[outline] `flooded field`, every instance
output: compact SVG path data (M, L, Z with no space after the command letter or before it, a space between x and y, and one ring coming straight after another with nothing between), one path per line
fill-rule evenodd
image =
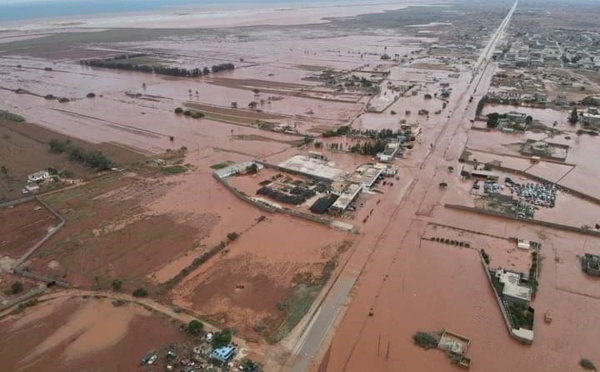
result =
M1 123L1 154L19 179L35 168L70 168L85 180L81 185L41 196L67 220L65 227L26 262L26 268L85 290L129 296L136 288L148 290L149 302L203 318L209 325L234 328L266 362L266 370L313 371L324 354L323 371L399 370L416 371L451 371L455 368L444 354L417 349L411 337L415 332L448 330L471 338L472 371L574 371L581 356L600 361L594 342L600 306L596 281L582 274L577 262L583 253L600 253L599 238L446 208L445 203L478 206L472 182L462 178L459 158L465 149L472 160L513 169L598 197L596 159L600 155L597 137L576 134L579 127L567 124L568 112L517 107L538 122L537 130L521 134L472 130L477 103L486 93L497 68L492 56L505 27L506 9L485 14L494 22L466 13L480 31L465 31L449 19L468 11L465 7L405 8L418 16L408 18L402 11L378 13L408 6L409 2L354 6L321 6L230 14L228 28L220 28L226 15L209 18L197 13L131 16L128 30L111 29L123 18L88 19L77 25L63 24L66 33L37 38L10 32L0 46L0 109L26 117L27 123ZM56 370L84 370L110 358L120 370L126 370L158 342L181 342L182 334L133 303L118 308L108 300L89 299L47 301L0 321L4 337L0 350L12 371L51 366ZM380 149L353 155L348 148L381 138L336 129L347 126L359 131L398 130L405 124L421 131L402 144L403 155L390 160L398 174L361 192L344 219L357 229L354 235L286 215L264 211L240 199L214 177L213 170L256 159L275 164L297 155L319 150L348 178L360 164L379 162ZM481 248L490 256L490 266L528 272L531 254L516 248L516 238L541 242L541 273L536 301L535 345L526 348L510 338L482 263ZM0 242L0 250L12 259L53 221L26 203L0 216L6 239ZM597 205L559 190L554 208L539 207L535 218L580 228L600 223ZM77 154L50 155L47 146L54 137L81 143L114 159L118 169L101 174L69 163ZM80 61L134 53L147 54L155 67L148 73L81 65ZM538 160L519 154L519 144L531 140L569 145L565 162ZM266 170L228 180L246 195L255 196L260 182L278 172ZM161 75L165 67L202 68L232 63L235 70L206 72L195 78ZM322 17L352 15L365 12L377 13L364 18L329 20ZM499 172L500 184L509 176L518 182L530 182L526 176ZM556 320L548 326L541 317L551 309ZM487 105L482 114L514 108ZM33 24L28 27L49 28L53 34L58 24ZM473 39L454 39L460 30ZM498 363L498 349L508 356ZM184 29L192 23L205 29Z
M0 321L2 344L0 350L5 368L13 371L42 369L46 371L77 371L91 369L99 371L136 370L142 357L150 350L160 347L166 344L186 341L186 337L176 326L143 308L132 304L116 307L109 300L85 299L60 299L38 304L17 315L10 315Z

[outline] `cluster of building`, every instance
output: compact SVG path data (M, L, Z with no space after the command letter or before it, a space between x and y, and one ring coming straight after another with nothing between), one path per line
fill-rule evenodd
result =
M359 165L353 173L346 174L327 159L322 153L314 152L309 152L308 156L304 155L296 155L280 163L277 168L290 173L328 182L330 186L327 191L320 194L316 201L311 205L310 210L314 213L321 214L326 212L333 215L341 215L345 212L353 209L352 205L361 193L370 189L385 177L394 177L397 173L397 169L389 165L368 163Z
M512 44L497 52L496 58L502 60L502 65L506 67L537 68L548 66L596 70L600 69L600 49L598 45L600 35L595 32L583 32L574 30L558 29L549 31L539 30L532 30L528 32L520 29L514 30L511 38Z
M212 348L211 343L213 337L213 333L207 333L201 338L202 342L194 346L189 345L173 344L167 346L164 350L158 351L152 351L143 356L140 362L140 366L152 366L158 368L162 367L166 371L181 371L186 372L209 371L228 371L233 369L241 370L234 366L234 359L238 352L239 346L233 343L219 348ZM256 366L255 372L261 369L254 363L249 363Z

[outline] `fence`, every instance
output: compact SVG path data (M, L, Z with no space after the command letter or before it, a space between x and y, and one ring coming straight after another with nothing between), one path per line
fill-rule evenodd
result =
M504 320L508 330L510 336L525 344L531 344L532 340L521 337L513 332L513 329L508 317L504 304L502 300L494 287L491 277L491 275L485 262L483 258L479 252L480 260L481 262L492 290L495 298L501 311Z

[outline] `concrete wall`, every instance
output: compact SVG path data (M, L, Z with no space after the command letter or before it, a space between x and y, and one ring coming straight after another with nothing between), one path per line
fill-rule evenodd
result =
M460 205L450 204L445 204L444 207L469 212L511 219L520 222L539 225L571 232L595 236L600 236L600 231L590 230L567 225L560 224L551 222L532 219L522 219L515 216L510 215L490 210Z

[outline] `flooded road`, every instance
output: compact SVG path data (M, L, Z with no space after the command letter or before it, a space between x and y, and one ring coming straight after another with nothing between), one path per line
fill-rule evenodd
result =
M436 202L442 195L435 181L445 170L441 163L456 160L468 136L469 124L462 120L467 102L463 99L449 122L439 133L436 144L416 173L416 183L408 193L408 197L394 202L387 197L382 204L383 211L368 222L368 230L358 243L356 252L345 268L344 272L315 316L314 324L328 325L324 328L309 327L304 339L319 342L327 339L326 334L336 328L337 321L324 322L325 318L335 318L337 314L346 312L336 331L325 368L329 371L397 370L418 371L436 371L455 370L448 360L442 353L416 351L410 336L417 331L434 331L444 328L465 335L474 341L468 355L474 360L472 370L487 371L518 370L528 369L554 371L572 370L577 362L577 353L569 352L570 357L559 360L565 351L564 346L552 345L554 338L538 341L533 349L524 347L509 337L477 253L469 249L459 249L422 241L421 237L430 219L452 225L463 225L475 231L492 232L499 236L522 236L526 238L543 240L542 245L548 244L549 256L555 246L545 238L549 232L515 223L492 219L446 210ZM551 285L552 269L543 274L539 300L533 305L543 309L560 293ZM295 352L296 357L288 365L289 370L306 370L311 364L313 346L305 342ZM338 294L348 290L348 281L358 279L356 292L350 305L340 303ZM574 306L599 307L584 297L555 308L563 314L569 313ZM501 349L509 351L515 357L498 364L496 352ZM494 66L488 65L481 73L489 81ZM593 355L590 347L583 341L577 345ZM474 107L468 107L468 117L474 116ZM543 331L541 338L546 334L556 334L556 329L548 329L550 333ZM582 335L586 340L593 336L593 331ZM560 237L561 241L574 237ZM487 83L482 79L482 87Z

